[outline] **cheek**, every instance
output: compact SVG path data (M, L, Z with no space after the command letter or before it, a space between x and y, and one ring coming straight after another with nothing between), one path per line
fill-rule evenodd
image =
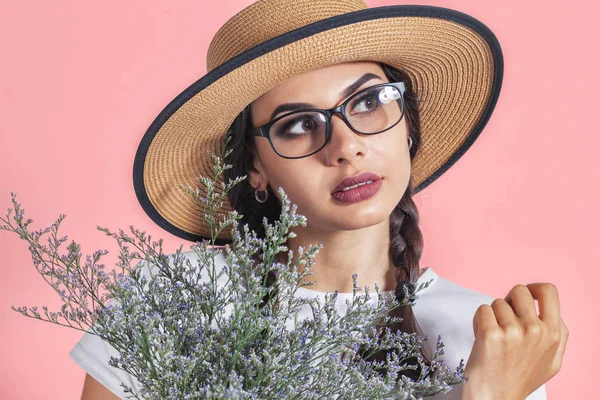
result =
M404 139L394 144L396 149L395 154L391 154L388 159L390 167L390 172L394 174L394 179L397 183L398 187L404 191L407 187L411 172L411 161L408 147L408 143L404 143Z
M259 137L254 137L255 143L255 147L257 151L260 156L261 160L268 160L270 163L273 158L272 155L276 156L267 138Z
M315 175L314 171L319 170L313 165L307 165L307 163L280 163L279 166L272 170L270 177L270 185L281 202L281 197L278 192L279 185L282 187L291 204L297 206L297 213L305 216L313 221L323 219L323 212L326 212L327 208L326 204L330 201L330 196L329 189L323 184L323 177Z
M291 202L298 205L305 204L315 190L316 180L310 173L304 172L312 170L303 163L284 159L278 156L272 151L273 154L269 156L267 167L267 171L269 184L280 201L282 199L278 191L281 186Z
M392 163L406 169L406 165L410 165L410 158L407 134L405 129L401 127L397 127L387 132L371 137L371 144L369 148L372 157L374 157L384 161L384 165Z
M384 168L383 173L387 175L392 187L393 197L402 196L408 186L411 170L411 162L406 131L404 127L399 127L399 129L394 129L377 136L381 136L374 142L370 149L374 156L380 160L376 163ZM390 133L390 135L385 135L385 133Z

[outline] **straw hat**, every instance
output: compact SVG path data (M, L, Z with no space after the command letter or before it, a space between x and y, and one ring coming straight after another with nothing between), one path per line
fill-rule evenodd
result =
M220 28L211 41L207 54L207 73L172 100L153 122L142 139L135 157L133 176L136 195L146 213L160 226L176 236L195 242L210 238L210 231L202 210L180 184L193 189L205 189L198 179L201 175L217 181L216 191L221 191L221 177L214 177L209 150L220 155L224 145L223 138L234 119L249 103L287 79L303 72L333 64L361 60L380 61L399 69L409 76L420 101L421 145L412 163L412 179L418 192L438 178L465 153L479 135L492 113L500 91L503 72L502 52L496 37L486 26L472 17L457 11L437 7L400 5L368 8L362 0L260 0L237 13ZM225 198L224 205L214 216L220 220L233 210ZM226 228L215 242L220 245L231 242L230 228Z

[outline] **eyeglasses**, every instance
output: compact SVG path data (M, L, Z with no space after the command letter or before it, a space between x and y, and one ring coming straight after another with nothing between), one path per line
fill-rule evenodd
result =
M402 120L404 113L404 98L405 86L403 82L393 82L375 85L364 89L349 97L342 105L329 109L304 109L288 113L278 117L261 126L248 131L248 135L266 137L269 141L274 151L283 158L294 159L307 157L321 150L330 141L332 128L331 117L338 112L347 125L356 133L368 135L379 134L392 128Z

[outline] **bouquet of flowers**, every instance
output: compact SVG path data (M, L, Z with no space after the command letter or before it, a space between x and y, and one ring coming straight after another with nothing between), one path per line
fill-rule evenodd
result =
M323 301L297 295L298 287L315 284L307 281L316 254L323 244L298 249L298 259L293 263L293 251L284 246L288 237L294 237L291 227L306 223L306 218L298 214L281 188L282 204L281 218L272 225L264 220L266 238L259 238L245 225L240 236L237 220L241 218L235 211L218 223L214 217L215 204L220 204L232 186L243 180L245 176L223 185L223 194L216 193L214 182L204 177L199 179L206 187L207 197L199 197L199 191L180 186L208 211L204 214L211 227L213 238L190 246L199 258L195 265L178 250L169 256L162 253L162 243L130 226L133 238L120 229L118 234L101 227L96 227L117 240L120 250L117 268L107 273L99 262L107 250L99 250L81 260L80 246L74 240L67 246L68 254L59 254L59 246L68 239L58 235L59 226L65 215L61 214L55 223L42 230L28 231L32 219L25 219L24 211L12 193L15 226L10 222L11 208L0 229L12 231L28 242L34 266L64 302L60 311L52 312L43 306L44 319L37 307L11 307L24 315L98 335L119 352L119 358L111 357L110 365L128 372L141 383L139 393L122 383L129 398L169 399L414 399L451 390L453 385L465 382L463 360L454 372L442 362L443 344L439 336L432 364L425 365L420 350L427 337L393 331L387 326L400 320L388 314L395 307L415 304L418 293L431 282L420 284L401 301L375 286L377 301L372 303L369 287L359 288L355 274L353 299L343 316L335 308L336 293L328 294ZM214 246L216 236L228 226L232 226L232 245L225 248L225 265L218 269L215 257L224 254L222 249ZM226 155L216 156L211 152L216 177L229 167L220 163ZM299 320L296 313L303 307L309 307L314 317ZM390 348L385 361L375 361L368 356ZM404 372L418 367L421 372L418 379L408 378ZM288 250L288 264L277 262L275 255ZM275 275L274 283L267 285L265 276ZM49 232L48 245L39 242ZM254 262L256 253L261 255L258 264Z

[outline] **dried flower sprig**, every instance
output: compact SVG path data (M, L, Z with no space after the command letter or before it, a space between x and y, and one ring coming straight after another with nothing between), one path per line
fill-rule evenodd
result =
M205 187L206 196L202 197L200 191L181 186L200 206L211 229L211 239L191 245L198 261L194 266L181 247L172 255L162 254L162 240L153 241L151 236L130 226L133 238L120 229L116 234L103 227L96 227L116 240L120 248L118 267L109 274L99 262L106 250L96 251L82 263L80 246L73 241L67 246L68 254L60 255L59 248L68 236L60 238L57 232L64 215L49 227L38 231L28 231L31 219L24 220L25 211L12 193L15 227L10 221L11 208L0 229L12 231L28 242L34 266L59 295L64 304L59 312L51 312L43 305L44 319L36 307L11 307L24 315L97 335L119 351L119 358L111 357L109 364L131 374L141 384L138 391L121 383L129 398L166 399L354 399L417 399L440 392L447 392L456 384L465 382L463 361L453 372L440 360L444 345L439 336L431 365L425 365L420 350L427 337L392 331L386 326L401 320L388 314L395 307L415 304L419 292L431 282L422 283L402 302L375 286L376 302L372 302L369 287L359 288L354 274L352 301L347 301L347 312L340 316L336 308L337 291L320 300L298 296L297 288L315 283L306 281L321 245L299 248L296 262L284 243L295 235L289 228L306 223L306 217L298 215L281 187L282 209L280 220L271 225L264 219L266 238L260 238L245 225L240 236L237 220L241 218L234 210L217 223L214 213L232 187L246 176L221 185L222 193L216 192L214 182L203 176L199 180ZM232 245L225 248L224 264L219 266L215 259L224 252L214 246L216 237L229 226L232 232ZM374 352L384 349L395 349L384 362L368 361L368 354L358 354L364 348ZM215 177L231 166L221 164L228 153L217 157L212 153ZM403 372L418 368L408 359L416 359L422 371L418 380L409 379ZM288 250L288 264L275 261L275 255ZM297 319L300 309L310 310L313 318ZM272 286L266 285L265 278L270 271L276 278ZM40 237L50 233L47 244L40 244ZM256 266L253 256L260 253L260 262ZM375 325L386 327L378 332Z

